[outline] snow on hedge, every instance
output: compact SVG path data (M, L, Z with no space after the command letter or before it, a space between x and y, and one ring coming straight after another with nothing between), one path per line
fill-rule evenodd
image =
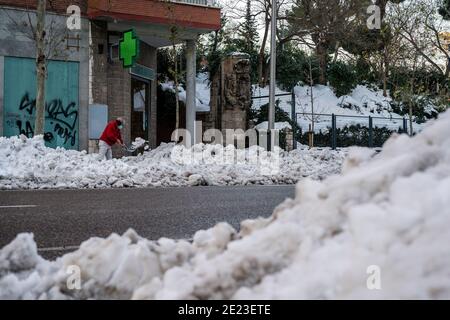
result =
M375 299L381 298L450 299L450 161L450 112L415 137L398 136L391 138L381 153L377 155L366 149L354 149L346 160L343 174L320 182L306 179L298 183L296 200L287 200L276 209L271 218L243 222L240 234L225 222L209 230L196 232L193 243L164 239L155 242L140 238L132 230L122 236L112 235L106 239L93 238L84 243L78 251L66 255L55 262L44 261L37 254L32 235L23 234L0 252L0 298L53 299L61 298L182 299L304 299L348 299L352 298ZM67 280L72 280L66 272L77 265L81 275L81 290L68 290ZM374 270L378 270L380 290L369 290L367 284Z
M329 149L317 150L298 150L291 152L269 153L256 146L246 150L237 150L232 146L224 147L200 144L189 149L171 144L164 144L158 148L137 157L130 157L108 161L100 161L97 154L46 148L41 137L30 139L14 137L12 138L0 138L0 189L85 188L155 187L169 187L207 185L221 186L225 185L274 184L293 184L305 177L320 179L340 172L346 151L333 151ZM231 161L219 161L218 156L205 158L209 154L220 154ZM269 166L279 170L264 172ZM258 154L256 161L250 156Z
M373 125L379 128L387 128L395 132L400 128L403 128L402 116L394 112L392 105L396 102L389 96L384 98L382 90L371 88L365 85L359 85L355 87L349 95L338 97L330 86L321 85L317 85L312 88L313 96L315 131L327 132L331 126L331 114L337 115L337 128L341 128L354 125L369 126L369 116L375 117ZM313 110L311 100L311 88L308 86L296 86L294 90L296 97L296 109L298 125L305 131L309 130L312 118L310 114ZM290 115L292 110L291 101L292 99L288 92L282 90L277 87L276 94L288 94L276 98L279 102L279 107ZM267 97L269 94L269 87L261 88L258 86L253 86L253 96L258 97L262 96ZM253 101L252 107L258 111L262 106L268 103L268 98L258 98ZM425 110L430 116L437 113L435 105L430 100ZM424 126L414 121L414 130L419 133Z

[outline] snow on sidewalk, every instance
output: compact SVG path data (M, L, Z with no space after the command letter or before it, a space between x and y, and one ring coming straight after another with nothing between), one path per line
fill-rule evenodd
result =
M209 230L196 232L193 243L164 239L154 242L139 237L135 232L131 231L122 236L112 234L108 239L93 238L83 243L80 249L54 262L45 261L38 256L32 235L23 234L0 251L0 299L84 299L88 298L155 299L333 299L450 299L450 232L450 111L428 127L421 134L413 138L398 136L389 140L382 153L374 157L370 150L354 149L345 163L343 174L320 182L306 179L298 183L296 200L287 200L276 209L271 218L243 222L240 234L224 222ZM81 272L81 290L68 290L68 269L77 266ZM368 283L378 285L381 290L369 290ZM370 274L375 269L381 273Z
M82 152L45 148L43 140L39 137L31 139L13 137L15 138L0 138L0 189L36 189L91 188L152 187L171 187L205 185L223 186L230 185L256 185L293 184L305 177L320 179L340 172L347 151L333 151L329 149L317 150L297 150L289 153L283 152L276 154L266 152L257 147L246 150L236 150L233 146L224 147L200 144L189 149L171 144L164 144L158 148L137 157L130 157L108 161L100 161L98 155ZM196 159L205 159L205 155L217 155L237 161L222 161L217 157L210 156L209 161L187 161L186 157ZM264 158L267 165L276 171L265 172ZM255 162L251 155L259 154L258 159L263 161Z

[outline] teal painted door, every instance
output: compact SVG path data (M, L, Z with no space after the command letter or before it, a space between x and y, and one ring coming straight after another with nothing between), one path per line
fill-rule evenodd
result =
M50 147L63 147L67 149L79 149L79 103L78 99L79 93L79 64L75 62L51 61L48 64L48 74L46 84L45 131L46 145ZM23 134L31 138L34 133L36 86L35 59L5 57L4 70L4 135L8 137Z

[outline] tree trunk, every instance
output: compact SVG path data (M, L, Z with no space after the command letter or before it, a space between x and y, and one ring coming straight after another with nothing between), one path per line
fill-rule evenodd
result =
M410 130L410 136L412 137L414 135L413 122L413 102L412 100L409 104L409 114Z
M312 70L312 63L310 59L309 64L309 73L310 87L311 93L310 91L311 97L311 135L310 148L314 148L314 142L315 128L315 124L314 105L314 95L313 91L314 87L314 82Z
M174 45L173 50L175 67L174 65L174 79L176 107L176 129L177 131L180 127L180 110L179 97L179 93L178 89L179 85L178 76L179 78L178 71L178 65L176 48Z
M180 119L180 108L179 87L179 76L178 59L176 45L176 37L177 39L176 33L173 28L172 31L171 37L172 41L172 53L174 65L173 73L174 81L175 98L176 110L176 118L175 123L176 137L177 143L179 139Z
M263 87L266 87L268 84L268 80L270 76L270 67L269 69L270 63L270 58L268 62L264 62L263 67Z
M450 56L447 61L446 68L444 75L444 79L448 79L450 75ZM445 80L444 81L445 83Z
M388 46L385 42L384 46L383 55L383 66L382 70L383 74L382 73L383 85L383 96L386 97L387 97L388 83L390 68L390 60L389 49L386 47Z
M336 63L337 59L338 59L340 46L340 41L337 41L335 49L335 51L333 59L333 63Z
M388 70L389 66L388 63L388 59L386 50L385 48L383 55L383 63L382 70L383 88L383 96L386 97L387 97L387 86Z
M326 85L327 83L327 78L326 74L327 70L327 50L325 46L319 41L316 47L316 52L319 62L319 84Z
M413 116L414 98L414 86L415 80L413 76L411 79L410 87L411 85L410 92L409 111L410 132L410 134L411 138L414 134L413 123ZM415 69L415 61L414 63L414 71Z
M266 86L267 84L267 77L266 77L264 72L265 68L265 49L268 37L269 28L270 24L270 20L268 19L266 14L265 25L265 29L263 39L260 50L259 54L258 69L258 82L260 87L262 88Z
M217 50L218 43L219 31L215 31L214 34L214 39L212 52L216 52Z
M39 0L37 10L36 42L36 63L37 83L36 106L36 111L35 128L34 135L43 135L45 128L45 104L46 70L45 41L45 35L46 37L45 28L46 4L46 0Z

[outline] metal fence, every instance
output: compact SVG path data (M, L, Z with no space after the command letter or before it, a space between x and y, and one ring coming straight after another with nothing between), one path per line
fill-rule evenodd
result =
M407 118L391 117L367 116L345 115L313 113L298 113L296 108L297 104L297 98L294 92L290 93L277 94L276 97L291 97L291 119L297 123L298 128L294 128L294 144L293 148L297 149L297 141L305 145L309 145L311 133L314 133L314 146L321 147L330 147L334 149L342 147L361 146L372 148L381 147L389 138L394 133L408 133L409 129ZM269 96L252 97L253 100L260 99L265 99Z
M339 147L362 146L372 148L381 147L389 138L394 133L408 133L408 122L406 118L391 117L389 118L374 116L365 116L345 115L327 114L295 113L295 119L299 129L296 140L303 144L308 144L310 135L314 132L314 145L321 147L330 147L334 149Z

